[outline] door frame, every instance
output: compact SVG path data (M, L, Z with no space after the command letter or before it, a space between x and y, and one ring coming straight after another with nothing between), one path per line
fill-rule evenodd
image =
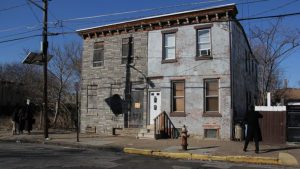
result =
M149 90L148 93L148 99L147 97L148 101L148 111L147 115L148 113L147 125L150 125L151 115L151 92L160 92L161 99L162 101L162 94L161 90L157 90L159 89L155 90Z

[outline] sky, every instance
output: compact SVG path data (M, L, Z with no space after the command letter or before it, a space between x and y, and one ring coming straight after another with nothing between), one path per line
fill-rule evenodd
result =
M82 39L76 34L75 30L96 26L140 18L150 16L195 9L234 3L236 4L239 12L236 18L244 18L300 12L300 0L49 0L49 16L48 20L49 32L55 33L64 32L67 34L56 36L51 36L48 38L49 44L60 45L66 44L75 41L82 43ZM26 55L24 51L28 50L37 52L41 50L41 32L43 17L43 12L27 0L0 0L0 63L22 62ZM280 64L285 78L288 79L288 87L300 87L300 77L297 72L300 72L300 49L298 48ZM300 29L300 14L295 16L282 18L282 24L292 30ZM249 28L257 26L264 27L275 19L260 19L262 20L244 21L241 22L246 32L249 33ZM34 0L38 4L42 5L42 0ZM19 40L13 40L31 36L36 36ZM90 20L85 17L92 17Z

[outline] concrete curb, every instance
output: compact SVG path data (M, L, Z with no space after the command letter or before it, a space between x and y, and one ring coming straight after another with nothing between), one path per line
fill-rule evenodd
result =
M291 155L286 153L279 153L279 157L278 158L266 157L262 157L242 156L221 156L205 155L201 154L183 153L167 152L157 151L146 149L126 148L123 149L124 153L135 154L153 156L157 157L161 157L177 159L188 159L193 160L214 161L224 161L240 163L250 163L257 164L278 165L290 165L288 166L298 165L298 163L296 159Z
M266 164L271 165L283 165L294 166L299 164L296 158L290 154L286 153L281 153L280 151L278 158L264 157L240 156L215 156L211 155L195 154L183 152L165 152L158 150L143 149L133 148L124 148L116 146L100 146L84 144L80 142L75 142L73 143L57 141L49 140L43 140L35 139L37 140L23 139L16 140L10 139L0 139L0 142L9 142L30 143L45 144L52 145L65 146L79 148L85 148L102 150L109 151L120 152L122 151L129 154L136 154L150 156L167 158L178 159L200 160L207 161L224 161L240 163Z

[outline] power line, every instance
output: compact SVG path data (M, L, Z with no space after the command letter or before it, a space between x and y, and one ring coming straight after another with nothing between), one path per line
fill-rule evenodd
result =
M9 7L1 9L0 8L0 12L1 12L13 9L25 6L28 4L26 3L22 3L24 4L21 4ZM41 2L41 0L37 1L34 2Z
M12 39L1 41L0 42L1 43L3 43L15 41L25 39L36 37L41 36L43 36L39 34L37 35L32 35L18 38Z
M28 31L18 33L14 34L7 35L3 36L0 37L2 39L8 37L19 35L28 33L40 30L43 28L39 28L37 29L36 29Z
M291 13L276 15L265 16L257 17L242 18L229 20L230 21L237 21L254 20L263 19L280 18L293 16L300 15L300 12L295 12L297 13ZM34 35L30 36L18 38L2 41L0 41L0 43L3 43L13 41L24 39L32 37L40 36L42 35ZM70 32L63 32L53 33L49 33L48 36L53 36L69 34L77 34L77 32L73 32L74 31ZM223 21L212 21L215 22L225 22Z
M23 4L17 5L5 8L1 9L0 8L0 12L1 12L13 9L24 6L28 5L25 3Z
M210 0L208 1L191 3L187 3L169 6L167 6L155 8L142 9L138 10L121 12L105 14L101 15L84 17L78 18L73 18L69 19L59 20L50 12L50 14L58 21L52 22L47 22L50 24L62 25L62 22L76 21L80 21L88 19L93 19L102 17L113 16L128 14L134 13L151 11L156 10L164 9L169 8L173 8L185 6L193 6L206 3L214 3L219 2L226 1L228 0ZM4 30L0 30L0 32L12 31L14 30L23 28L30 29L30 27L36 27L36 25L34 26L23 26L18 28L12 27L14 28L9 28ZM253 1L237 3L235 4L238 5L254 3L256 3L268 1L270 0L255 0ZM41 0L37 1L34 2L41 2ZM24 6L27 4L21 4Z
M283 8L292 4L300 0L293 0L295 1L290 1L281 5L277 6L278 7L273 8L263 11L257 13L253 15L251 15L252 17L257 16L261 14L262 14L276 10L281 9L279 8Z
M164 9L169 8L173 8L185 6L192 6L207 3L212 3L225 1L227 0L208 0L210 1L199 2L191 3L187 3L175 5L161 7L155 8L150 8L138 10L129 11L113 13L100 15L84 17L68 19L61 20L64 22L74 21L79 20L91 19L103 17L112 16L128 14L143 12L148 12L150 11Z
M31 11L33 15L37 21L38 23L42 23L41 22L36 14L33 10L29 2L27 2L27 5Z
M186 6L193 6L206 3L213 3L226 1L228 0L211 0L202 2L186 3L182 4L167 6L155 8L149 8L137 10L121 12L113 13L104 14L100 15L90 16L85 17L73 18L61 20L62 22L79 21L83 20L99 18L103 17L114 16L128 14L144 12L148 12L151 11L164 9L169 8L174 8ZM268 1L270 0L255 0L253 1L252 1L236 3L236 5L240 5L247 4L256 3Z
M297 13L291 13L276 15L263 16L259 17L253 17L243 18L235 19L239 21L251 20L266 19L276 18L280 18L293 16L300 15L300 12L295 12Z

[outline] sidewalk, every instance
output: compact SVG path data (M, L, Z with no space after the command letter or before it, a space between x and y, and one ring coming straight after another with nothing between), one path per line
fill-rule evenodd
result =
M172 154L178 154L173 157L175 158L180 157L179 153L189 156L185 157L191 159L209 160L232 161L233 158L238 158L241 160L237 160L234 162L248 162L242 159L249 159L253 158L255 160L257 157L263 159L278 159L279 154L288 156L284 156L287 160L298 161L297 167L300 167L299 163L300 161L300 145L295 144L279 145L260 145L260 154L254 154L254 147L253 142L249 144L247 153L242 151L243 146L243 142L206 140L201 140L194 138L188 138L188 151L181 150L180 139L164 139L160 140L142 139L137 139L133 137L92 134L80 134L80 142L76 142L76 133L68 131L54 131L50 130L49 133L50 140L45 140L42 131L33 131L31 135L24 134L22 135L14 135L13 137L9 131L0 130L0 141L23 142L31 142L60 145L78 147L102 149L107 149L117 151L121 151L125 148L126 153L143 154L147 151L148 155L164 157L172 157ZM197 158L191 158L195 155L201 155ZM273 164L267 162L264 164ZM262 164L265 162L257 162Z

